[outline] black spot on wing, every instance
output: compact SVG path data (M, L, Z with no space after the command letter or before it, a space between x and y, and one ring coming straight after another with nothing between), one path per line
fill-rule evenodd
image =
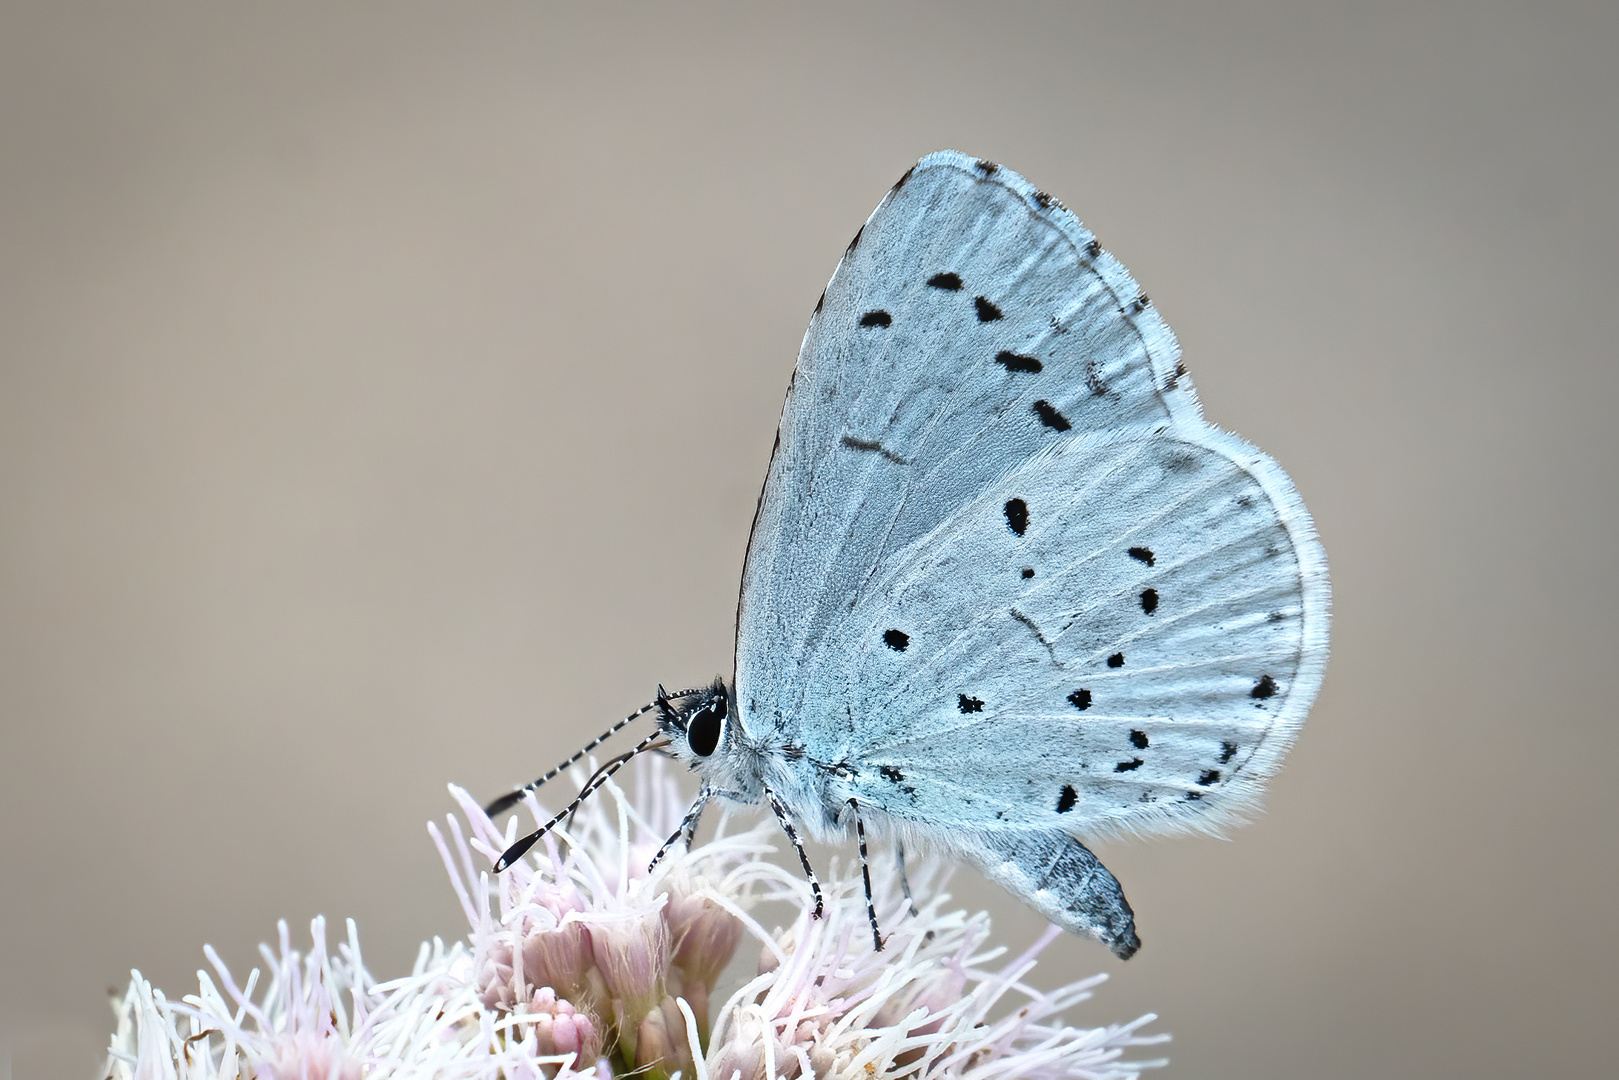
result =
M1237 744L1227 741L1222 743L1222 753L1218 760L1222 764L1228 763L1238 750Z
M1155 558L1154 554L1151 550L1144 547L1132 547L1128 549L1128 555L1152 567L1155 562Z
M961 713L968 714L981 712L984 705L982 699L961 693L958 697L958 708Z
M1005 367L1009 372L1028 373L1040 373L1043 368L1042 362L1037 358L1016 353L1006 350L1002 350L996 354L995 361Z
M908 646L910 638L905 632L895 629L889 629L884 632L882 636L885 644L896 651L904 651Z
M1052 658L1056 661L1056 655L1052 643L1045 635L1035 621L1015 608L1010 608L1007 613L1017 621L1025 626L1048 652L1052 654Z
M1101 376L1099 367L1095 359L1087 359L1085 366L1085 382L1087 387L1094 396L1105 396L1108 392L1108 388Z
M1022 578L1027 579L1032 579L1035 575L1035 570L1031 567L1025 567L1020 571Z
M1062 814L1071 811L1077 802L1077 793L1072 785L1064 785L1060 793L1056 808L1057 813Z
M1083 711L1089 708L1092 702L1092 693L1087 689L1080 688L1074 691L1067 697L1067 701L1079 711Z
M1157 591L1151 587L1143 590L1139 597L1141 606L1144 613L1150 615L1154 613L1158 605L1159 599Z
M879 771L880 775L894 783L899 783L903 781L904 777L901 771L896 767L889 765L884 765L879 767Z
M865 440L849 434L844 434L840 440L841 445L847 448L866 452L877 453L894 464L905 465L911 464L908 460L888 449L879 442L872 440Z
M999 320L1004 316L1001 309L985 297L979 296L974 299L975 312L979 321L984 322Z
M975 164L978 169L986 176L991 176L998 172L1000 167L997 163L984 159L978 159Z
M1121 652L1110 655L1107 659L1107 666L1111 668L1117 668L1122 667L1125 661L1124 655Z
M1088 242L1084 250L1087 258L1093 260L1099 256L1102 250L1098 241L1094 239Z
M1217 770L1209 769L1201 772L1197 781L1200 786L1209 786L1217 782L1220 778L1221 773Z
M959 291L962 287L962 280L959 275L953 272L939 272L927 279L926 284L932 287L950 291Z
M865 313L858 322L861 327L889 327L892 323L892 316L886 311L878 309Z
M1198 457L1190 453L1178 452L1172 452L1165 455L1163 459L1163 464L1166 470L1174 473L1187 474L1197 471L1201 467L1202 463Z
M1130 733L1130 743L1137 749L1146 749L1149 745L1149 738L1145 733L1139 730L1132 730Z
M1129 309L1132 314L1137 314L1144 310L1150 303L1150 299L1146 293L1142 292L1137 295L1132 301Z
M1034 194L1035 202L1043 209L1049 208L1054 201L1053 197L1041 190L1036 190Z
M1261 677L1250 692L1251 697L1262 700L1274 696L1278 688L1274 679L1268 674Z
M1008 526L1013 533L1018 536L1023 536L1027 528L1029 518L1027 504L1022 498L1014 498L1004 503L1004 512Z
M1045 400L1038 400L1033 403L1033 410L1038 417L1045 426L1060 432L1070 430L1071 424L1062 413Z
M1115 765L1115 772L1119 773L1132 771L1139 768L1145 762L1140 758L1135 758L1127 762L1120 762Z

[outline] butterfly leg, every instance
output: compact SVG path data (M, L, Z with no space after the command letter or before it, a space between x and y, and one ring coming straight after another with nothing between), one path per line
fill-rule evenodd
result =
M873 935L875 950L879 952L883 950L883 941L875 908L870 873L867 840L863 821L859 815L858 802L853 798L849 798L848 804L854 816L868 918Z
M765 788L765 795L774 813L793 846L799 858L803 869L810 883L814 904L812 918L820 919L824 912L823 894L819 883L787 809L773 792Z
M702 788L677 829L663 844L654 855L648 866L648 875L652 872L672 847L678 843L683 842L689 847L699 823L703 809L714 795L708 787Z
M895 854L899 880L903 895L913 916L917 913L916 904L911 889L906 868L905 852L903 844L896 840L895 845ZM924 941L932 942L936 932L930 929L924 934Z
M896 841L894 847L899 880L903 896L908 903L913 914L916 912L916 906L908 878L904 848L902 842Z

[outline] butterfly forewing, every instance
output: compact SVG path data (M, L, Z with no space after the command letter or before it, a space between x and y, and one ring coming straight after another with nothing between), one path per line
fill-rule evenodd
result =
M886 198L850 246L813 318L800 355L750 545L739 614L736 679L739 701L751 731L799 738L807 704L846 692L849 656L871 644L846 637L843 622L898 553L937 528L1017 464L1086 433L1200 424L1198 407L1171 334L1125 272L1066 210L1010 171L948 152L925 158ZM858 718L840 703L839 728L814 731L853 740Z

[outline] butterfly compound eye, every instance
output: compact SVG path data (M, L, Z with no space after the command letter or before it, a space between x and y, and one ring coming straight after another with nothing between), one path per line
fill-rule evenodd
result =
M693 753L701 757L710 756L717 748L722 732L727 707L723 696L706 704L694 712L687 725L687 737L689 746Z

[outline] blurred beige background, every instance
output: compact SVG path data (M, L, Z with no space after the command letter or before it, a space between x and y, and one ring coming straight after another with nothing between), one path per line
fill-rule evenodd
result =
M1210 417L1265 447L1292 473L1318 521L1335 574L1335 652L1320 701L1259 822L1231 837L1105 845L1136 907L1147 947L1126 966L1088 942L1059 942L1047 976L1113 973L1082 1021L1122 1020L1152 1009L1175 1036L1167 1078L1611 1076L1619 985L1613 672L1618 623L1614 299L1619 280L1619 8L1611 4L1075 4L553 5L537 3L109 4L0 2L0 859L4 1039L17 1077L97 1077L111 1021L104 994L137 967L175 997L194 989L204 941L244 970L284 916L301 942L312 914L357 918L373 972L403 974L423 937L465 930L422 823L449 811L446 780L490 795L546 766L653 690L729 671L737 576L784 389L809 310L853 231L916 156L946 145L1005 162L1063 199L1134 272L1178 333ZM957 895L996 906L1011 939L1033 935L1023 910L962 874Z

